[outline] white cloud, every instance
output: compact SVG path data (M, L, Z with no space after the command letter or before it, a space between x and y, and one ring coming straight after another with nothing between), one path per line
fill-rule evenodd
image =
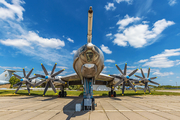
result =
M106 53L107 54L111 54L113 52L111 51L110 50L107 46L104 46L103 44L99 47L101 47L102 51Z
M136 68L136 66L127 66L127 68Z
M40 37L39 35L32 31L29 31L28 34L17 36L17 38L15 39L0 40L1 43L8 46L20 47L23 46L28 46L33 45L30 47L34 47L32 46L37 45L43 47L47 47L59 49L64 46L65 46L65 45L64 41L62 41L59 39L53 38L49 38L51 39Z
M176 78L180 78L178 75Z
M108 11L108 10L112 10L112 11L116 9L116 6L115 8L114 3L107 3L107 6L106 4L104 8Z
M131 26L123 31L123 33L118 33L114 34L115 38L113 41L113 43L118 45L119 46L128 46L128 42L129 44L129 45L135 48L138 48L149 45L153 43L157 40L158 36L159 35L160 35L163 30L169 26L176 24L172 21L167 21L164 19L163 19L155 22L151 31L150 32L149 28L150 30L149 25L145 24L142 24Z
M167 76L175 74L172 72L167 72L161 73L158 69L157 71L153 73L153 75L162 76Z
M137 62L142 63L149 61L148 60L148 59L144 59Z
M112 36L112 33L108 33L110 34L106 34L107 37Z
M0 43L5 45L8 46L22 47L23 46L30 46L31 45L28 41L21 39L16 39L10 40L12 39L9 39L5 40L0 40Z
M69 54L75 54L77 51L78 50L74 50Z
M129 15L127 15L123 18L125 19L119 20L116 24L116 25L120 25L119 28L121 30L125 28L125 27L131 23L133 23L133 22L141 20L141 18L137 17L136 18L132 17L129 17Z
M63 69L68 69L68 67L62 66L56 66L56 68Z
M18 17L17 21L23 20L23 11L25 11L23 7L20 5L25 3L26 2L19 0L12 0L12 4L8 3L4 0L0 0L0 4L2 4L6 7L0 7L0 12L1 10L0 14L0 18L4 20L7 19L12 19L12 20L16 19L16 15Z
M180 48L176 49L165 49L165 51L163 53L155 55L155 56L150 57L150 59L142 66L147 66L154 67L165 68L172 67L180 60L174 60L176 61L170 60L169 61L168 57L176 56L180 56Z
M177 3L176 0L169 0L168 4L171 6L175 5Z
M133 0L114 0L119 4L121 2L127 2L128 4L132 4Z
M0 68L5 69L10 69L14 70L19 69L24 69L22 67L18 67L14 66L15 67L4 66L0 66ZM25 66L25 68L26 68L26 67Z
M172 81L174 80L170 80L168 81Z
M74 43L74 40L70 39L72 38L67 38L67 40L73 43Z
M105 62L115 63L115 60L107 59L106 58Z

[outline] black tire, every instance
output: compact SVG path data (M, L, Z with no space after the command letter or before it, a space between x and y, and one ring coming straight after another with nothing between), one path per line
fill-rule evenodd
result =
M111 97L111 92L109 90L109 97Z
M95 110L95 104L94 106L95 102L93 100L92 105L92 110Z
M59 92L59 97L62 97L61 92Z
M114 90L114 97L116 97L116 92Z
M67 92L65 90L64 95L65 98L67 96Z

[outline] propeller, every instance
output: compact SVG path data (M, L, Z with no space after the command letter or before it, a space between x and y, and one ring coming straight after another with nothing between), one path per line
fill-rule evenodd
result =
M12 86L15 87L19 86L15 92L14 94L16 94L18 90L19 90L22 85L22 84L26 84L27 89L30 96L30 88L28 87L32 86L34 87L33 83L32 85L31 83L32 79L38 78L36 76L31 78L28 77L31 75L31 74L34 68L32 68L30 72L26 75L25 69L23 67L23 71L24 77L20 77L19 75L13 73L13 75L19 79L21 79L19 80L21 81L16 84ZM29 86L29 85L30 85L31 86Z
M114 75L109 75L116 78L120 80L113 86L114 88L119 85L122 84L122 88L123 86L122 91L122 95L124 95L125 84L128 83L129 85L129 87L130 85L135 92L136 92L136 88L135 90L133 83L132 85L131 81L136 81L138 80L130 79L130 78L132 75L138 71L138 69L136 69L133 71L128 75L126 75L127 69L127 63L126 63L124 68L124 72L120 69L118 65L116 63L115 65L122 75L118 76Z
M145 84L144 90L144 94L148 88L148 90L151 95L150 89L148 85L148 82L158 85L160 85L160 84L153 81L152 80L157 78L158 77L153 77L149 78L150 72L150 68L148 69L147 78L145 76L143 72L142 68L140 68L142 76L143 77L141 77L137 75L133 75L136 77L141 79L141 81L138 81Z
M41 81L36 84L35 86L41 85L42 83L46 82L45 89L43 95L44 96L46 92L47 91L49 86L51 86L51 87L56 94L57 94L55 87L53 83L55 81L63 82L64 81L60 81L56 79L55 80L55 76L56 76L65 70L65 69L59 71L55 73L54 72L57 64L56 62L52 70L50 76L48 73L46 69L42 63L41 64L41 65L45 75L35 74L33 74L37 77L40 77L45 79Z

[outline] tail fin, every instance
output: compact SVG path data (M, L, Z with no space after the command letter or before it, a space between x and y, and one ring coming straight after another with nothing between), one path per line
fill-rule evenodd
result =
M11 70L5 69L5 71L1 74L0 75L0 84L8 84L11 77L12 77L12 73L17 72L23 72L21 71L15 70Z
M92 25L93 17L93 13L92 6L90 6L90 8L88 12L88 31L87 40L88 38L87 42L90 43L91 43L92 39Z

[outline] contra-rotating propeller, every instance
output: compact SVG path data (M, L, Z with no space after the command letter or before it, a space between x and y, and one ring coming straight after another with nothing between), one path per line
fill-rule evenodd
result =
M48 73L46 69L42 63L41 64L41 65L45 75L35 74L33 75L37 75L35 76L43 78L45 79L41 81L36 84L35 86L37 86L45 82L46 82L45 89L43 95L44 96L49 86L51 86L51 87L56 94L57 94L55 87L53 83L55 81L57 81L61 83L64 81L60 81L57 79L55 79L55 75L56 76L65 70L65 69L59 71L55 73L54 72L57 64L56 62L52 70L50 76Z
M160 84L153 81L152 80L157 78L158 77L153 77L149 78L150 72L150 67L148 70L147 79L145 76L143 72L142 68L139 69L141 69L141 73L143 77L137 76L139 75L133 75L136 77L141 79L142 80L138 82L141 82L145 84L144 90L144 94L148 88L148 90L151 95L150 89L148 85L148 82L150 82L157 85L161 85Z
M36 76L31 78L28 77L31 75L31 74L34 68L32 68L30 72L26 75L25 69L23 67L23 71L24 77L20 77L19 75L13 73L13 75L19 79L20 79L20 82L12 86L14 87L19 86L15 92L15 95L19 89L22 85L22 84L26 84L29 95L30 95L30 88L28 87L33 86L34 88L34 86L35 85L31 84L31 80L37 78ZM30 86L29 86L29 85L30 85Z
M135 90L133 83L132 85L131 81L136 81L137 83L137 80L132 79L128 78L130 77L137 71L139 70L137 69L136 69L133 71L128 75L126 75L127 67L127 63L126 63L124 68L124 72L119 68L117 64L115 64L117 68L120 72L122 75L118 76L114 75L109 75L111 76L119 79L119 81L113 86L114 88L122 83L123 83L122 88L123 86L122 91L122 95L124 95L125 83L128 83L136 93L136 88Z

